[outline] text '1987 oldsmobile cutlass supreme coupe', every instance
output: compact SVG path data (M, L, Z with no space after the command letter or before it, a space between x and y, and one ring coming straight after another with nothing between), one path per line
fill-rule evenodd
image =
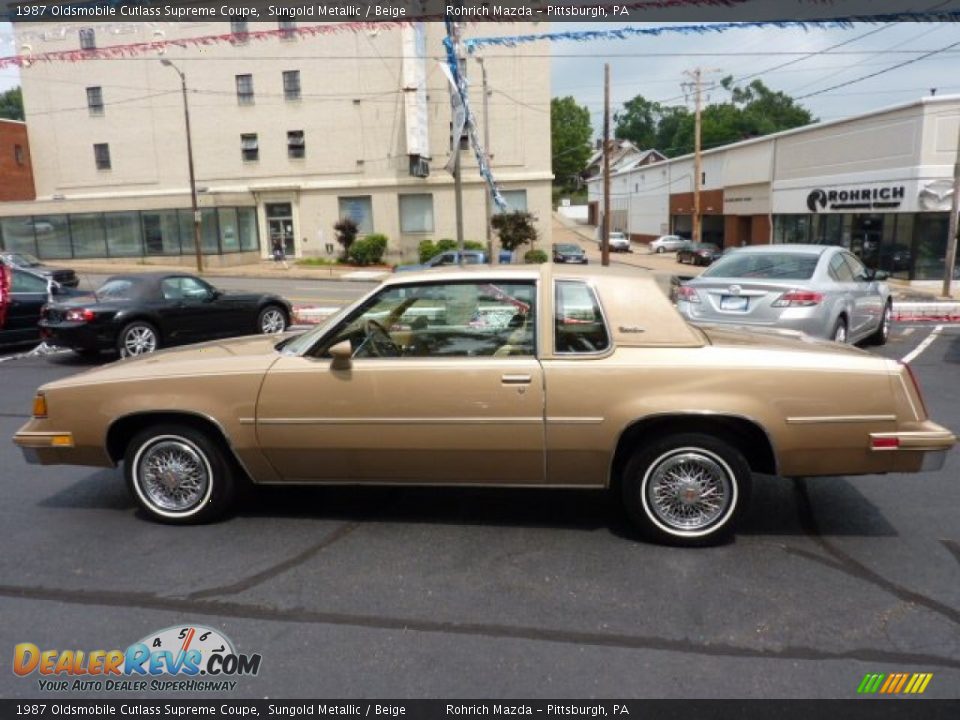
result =
M655 540L690 545L713 543L731 533L748 500L753 475L809 476L908 473L939 467L956 437L930 420L910 368L852 347L780 331L757 332L692 326L683 320L649 276L546 264L538 267L477 267L396 275L321 326L298 336L241 338L129 359L42 386L35 399L33 417L13 438L31 462L111 466L122 463L132 496L151 517L170 524L210 521L229 509L239 483L396 484L616 489L633 521Z

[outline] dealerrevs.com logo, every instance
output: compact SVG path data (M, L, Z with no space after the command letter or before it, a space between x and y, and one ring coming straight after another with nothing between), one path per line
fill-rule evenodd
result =
M20 677L38 676L38 688L42 691L161 691L234 691L238 685L237 676L257 676L261 665L262 655L237 653L232 642L221 632L205 626L188 625L170 627L147 636L123 650L42 650L35 644L27 642L17 644L14 649L13 672Z

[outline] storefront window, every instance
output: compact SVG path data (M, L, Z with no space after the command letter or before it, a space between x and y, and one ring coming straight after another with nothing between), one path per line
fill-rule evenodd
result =
M914 272L913 279L920 280L942 280L944 276L949 214L945 213L921 213L916 215L914 239Z
M104 219L102 213L85 213L70 215L70 227L74 257L81 258L102 258L107 256L106 247L106 235L104 225Z
M816 244L843 246L843 222L844 216L840 215L821 215L816 217L814 234L811 241Z
M784 243L812 243L812 216L804 215L777 215L775 219L775 230L774 234L775 242Z
M38 257L42 259L60 259L72 257L68 222L66 215L50 215L46 216L34 216L33 221L36 237Z
M176 210L151 212L143 211L142 216L145 249L146 255L176 255L180 253L180 240L179 225Z
M238 217L238 224L240 244L241 251L255 251L259 250L256 208L242 207L237 209Z
M110 257L130 257L143 255L143 250L141 226L138 212L121 212L119 213L108 213L104 214L108 252Z
M217 210L210 208L201 209L201 246L203 254L219 254Z
M4 242L4 249L8 252L20 252L35 255L37 251L34 239L34 230L32 218L28 217L19 217L7 218L0 220L0 228Z
M237 220L237 212L235 208L221 208L218 212L220 237L222 252L227 253L238 252L240 248L239 234Z

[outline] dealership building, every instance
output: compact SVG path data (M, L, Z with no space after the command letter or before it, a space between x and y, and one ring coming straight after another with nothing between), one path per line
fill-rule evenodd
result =
M943 280L953 179L960 129L960 96L929 97L842 120L819 123L702 152L701 197L702 239L726 247L770 243L809 243L842 245L854 251L869 266L888 271L897 278L922 281ZM688 155L611 175L611 228L628 233L635 242L648 242L663 234L692 235L694 156ZM599 175L588 180L589 202L602 205L603 180Z

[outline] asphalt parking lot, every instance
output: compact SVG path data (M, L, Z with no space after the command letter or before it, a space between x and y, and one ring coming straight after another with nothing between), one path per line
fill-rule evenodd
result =
M752 507L735 542L712 549L674 549L641 543L605 494L580 492L353 488L286 489L257 492L232 519L210 526L175 528L150 523L133 507L117 470L27 466L11 442L0 442L0 475L6 495L0 508L6 541L0 559L0 651L12 654L14 644L29 641L42 648L121 649L155 631L174 625L201 624L224 632L241 652L263 654L260 675L241 679L231 697L541 697L545 698L808 697L851 698L867 672L933 672L925 697L956 698L960 687L960 459L954 450L942 471L922 475L790 480L767 477L756 483ZM0 435L8 439L25 420L37 385L90 367L74 355L25 356L0 354ZM943 326L913 362L933 418L956 431L960 428L960 326ZM897 326L882 355L903 358L928 341L933 325ZM69 697L39 690L36 676L21 678L0 672L0 697ZM124 692L122 697L153 697L150 692Z

